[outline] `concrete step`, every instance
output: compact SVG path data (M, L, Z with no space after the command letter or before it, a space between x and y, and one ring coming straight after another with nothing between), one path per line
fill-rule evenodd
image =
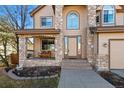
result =
M62 66L80 66L78 67L90 66L90 64L88 63L77 63L79 62L75 63L64 63L66 62L62 63Z
M71 69L92 69L92 67L90 66L82 66L84 65L78 66L76 66L72 65L74 66L68 65L63 65L62 68L65 68L68 69L66 68Z
M92 69L91 65L85 60L63 60L61 66L62 68L67 69Z
M80 62L87 63L87 60L74 59L64 59L63 62L70 62L68 63L73 62Z
M69 70L73 69L71 70L77 69L88 70L92 70L92 67L62 67L62 69L71 69Z

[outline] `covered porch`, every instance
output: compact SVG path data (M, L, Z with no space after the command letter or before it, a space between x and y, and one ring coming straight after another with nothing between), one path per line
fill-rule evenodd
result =
M51 35L49 36L44 35L42 36L35 36L27 37L26 40L27 51L26 56L27 59L35 59L33 58L38 59L38 58L41 59L39 58L46 59L55 59L55 37Z
M27 67L38 66L59 66L62 58L61 57L59 52L58 50L62 47L58 45L60 45L59 38L59 32L60 32L59 30L51 29L26 29L28 30L24 30L16 32L17 36L18 34L19 40L19 66Z

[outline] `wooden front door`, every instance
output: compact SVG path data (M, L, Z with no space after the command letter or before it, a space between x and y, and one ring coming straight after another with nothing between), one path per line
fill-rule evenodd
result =
M81 37L79 36L65 36L64 39L64 58L81 58L81 53L82 55L81 50Z
M69 40L68 43L68 57L73 58L75 58L77 55L77 42L76 37L71 37L67 40Z

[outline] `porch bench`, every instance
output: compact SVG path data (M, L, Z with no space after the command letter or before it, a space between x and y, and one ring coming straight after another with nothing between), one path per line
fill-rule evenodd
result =
M51 53L52 55L51 51L41 51L43 52L39 53L39 57L44 58L51 58Z

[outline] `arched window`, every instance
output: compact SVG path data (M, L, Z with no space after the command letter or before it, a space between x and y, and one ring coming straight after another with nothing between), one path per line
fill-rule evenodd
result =
M67 29L76 29L74 30L79 29L79 14L76 12L70 12L67 16Z
M110 5L106 5L104 6L103 7L103 24L107 24L105 23L109 24L113 24L115 21L115 10L114 6Z

